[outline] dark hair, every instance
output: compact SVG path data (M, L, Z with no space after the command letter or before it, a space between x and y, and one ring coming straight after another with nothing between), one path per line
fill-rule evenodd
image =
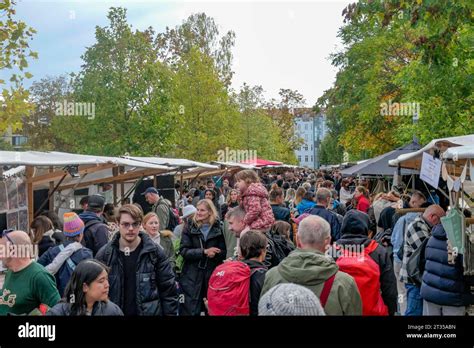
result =
M47 210L49 211L45 211L40 214L41 216L45 216L48 217L51 222L52 222L54 229L61 230L62 232L63 226L58 215L53 211Z
M88 204L89 200L89 196L84 196L79 202L80 205Z
M283 189L286 190L290 188L290 186L289 182L284 182L282 186Z
M115 213L115 209L114 204L110 203L108 203L104 206L104 210L103 213L106 219L111 222L116 220L114 215Z
M284 180L283 182L283 179L278 179L276 182L278 187L280 187L281 188L283 184Z
M86 315L87 305L85 295L83 291L83 284L87 284L88 286L99 277L99 276L104 270L109 274L109 268L99 261L94 259L88 259L80 262L74 270L64 292L63 302L71 303L71 315L76 316Z
M33 244L38 244L41 240L43 237L44 233L54 228L53 224L49 218L45 216L40 215L33 220L30 225L30 228L35 230L34 234L31 239Z
M267 239L265 235L261 232L253 230L250 230L241 236L239 244L242 257L247 260L253 258L257 257L261 255L262 251L266 250L267 244Z
M271 235L279 235L283 237L288 240L290 240L290 234L291 226L288 222L280 220L277 220L273 225L270 231Z
M215 191L211 189L206 189L204 194L204 198L207 192L211 192L212 194L212 198L213 196L212 200L214 200L216 197Z
M306 191L303 197L303 199L305 199L309 201L313 201L314 195L315 194L311 191L307 191L307 193Z
M277 188L272 189L269 194L269 197L270 201L274 201L279 197L283 197L283 190L281 188L277 187Z
M211 179L207 180L206 184L212 183L213 185L214 183L215 182Z

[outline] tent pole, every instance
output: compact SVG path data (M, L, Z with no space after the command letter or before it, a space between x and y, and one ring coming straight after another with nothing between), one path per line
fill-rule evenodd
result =
M49 184L49 193L54 192L54 181L50 181ZM54 207L54 200L49 199L49 211L53 211ZM49 173L55 172L53 166L50 166L49 169Z
M32 166L26 166L27 189L28 205L28 226L30 226L34 218L34 201L33 186L33 182L32 182L34 171L34 167Z

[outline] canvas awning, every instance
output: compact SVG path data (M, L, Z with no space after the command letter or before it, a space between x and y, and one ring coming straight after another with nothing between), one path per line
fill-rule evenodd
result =
M413 142L373 158L365 161L354 166L345 169L341 171L341 175L346 176L393 176L397 169L389 166L388 161L397 158L401 155L406 153L410 153L420 148L419 144ZM416 172L412 170L402 169L400 175L410 175Z
M474 145L474 134L452 137L435 139L422 148L416 151L400 155L395 159L389 161L389 165L395 167L399 166L402 168L419 170L421 166L422 158L424 152L434 155L435 150L441 153L445 152L449 148L453 147L470 145Z

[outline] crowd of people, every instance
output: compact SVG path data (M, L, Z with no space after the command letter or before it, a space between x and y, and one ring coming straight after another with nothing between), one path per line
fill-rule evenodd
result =
M465 315L468 306L474 305L473 279L464 276L462 255L454 251L441 221L446 212L429 194L414 190L408 194L394 189L389 192L371 193L368 181L342 177L338 171L294 170L278 174L258 173L252 170L241 170L234 175L195 184L178 182L175 203L168 200L153 186L142 193L149 205L125 204L118 207L105 203L104 196L92 195L81 200L82 213L68 212L61 219L53 212L44 212L33 220L28 231L4 230L0 236L0 247L11 250L21 246L35 246L39 255L2 255L2 261L7 270L0 294L0 315L42 314L55 316L78 315L122 315L131 316L152 315L179 316L224 315L408 315ZM400 208L419 208L405 215Z

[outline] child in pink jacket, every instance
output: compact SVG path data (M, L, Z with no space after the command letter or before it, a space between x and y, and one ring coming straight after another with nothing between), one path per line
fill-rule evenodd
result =
M242 199L241 204L246 213L243 221L248 229L266 231L270 229L275 221L272 209L269 202L267 189L260 183L257 174L252 170L244 170L237 173L235 177L240 194Z

